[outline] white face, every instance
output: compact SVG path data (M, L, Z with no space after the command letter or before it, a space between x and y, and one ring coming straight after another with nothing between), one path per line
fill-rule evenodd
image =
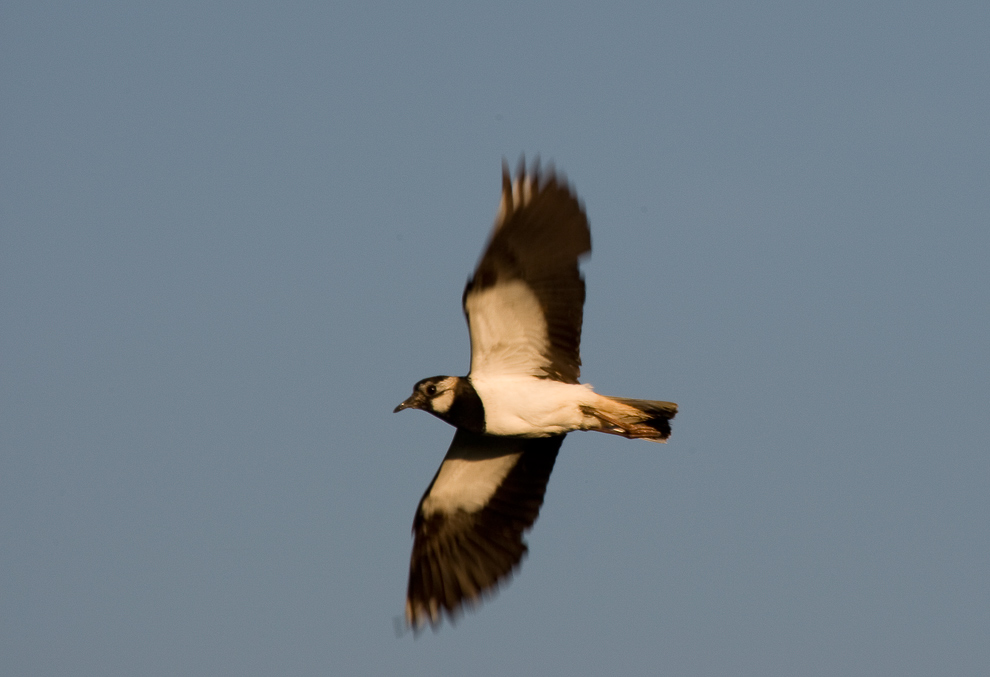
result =
M438 413L447 413L453 404L454 397L454 393L451 389L441 393L431 400L432 409Z
M450 377L437 383L437 394L431 399L430 403L432 408L435 412L443 414L449 411L453 403L455 395L455 391L456 377Z

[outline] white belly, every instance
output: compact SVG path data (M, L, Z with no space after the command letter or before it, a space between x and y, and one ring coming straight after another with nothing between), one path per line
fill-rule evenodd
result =
M484 406L486 430L487 434L541 437L582 429L595 422L593 418L587 416L582 412L581 405L593 406L599 398L588 385L563 383L548 379L540 379L526 375L471 378L472 383Z

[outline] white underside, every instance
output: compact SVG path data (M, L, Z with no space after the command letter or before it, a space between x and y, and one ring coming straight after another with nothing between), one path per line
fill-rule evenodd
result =
M439 511L448 513L460 510L475 512L484 507L517 461L520 454L516 453L497 457L467 458L447 458L443 463L429 495L423 501L422 510L425 515L430 515Z
M461 510L471 513L480 510L487 504L519 459L526 447L518 439L480 435L461 430L457 430L435 480L421 506L424 515L428 516L438 512L451 513Z
M588 384L571 384L524 375L476 376L471 374L470 379L484 406L486 434L539 437L601 427L599 420L582 412L582 406L597 407L608 399L596 394Z
M472 348L471 374L481 376L487 374L541 374L548 361L545 355L549 342L547 324L538 299L531 289L521 280L500 281L495 286L479 291L472 291L465 299Z

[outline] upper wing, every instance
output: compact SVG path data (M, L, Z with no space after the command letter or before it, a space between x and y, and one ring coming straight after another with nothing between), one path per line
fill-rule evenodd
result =
M590 231L583 208L564 180L559 181L551 167L543 177L537 164L528 176L523 163L514 182L503 165L503 187L500 207L491 238L474 274L465 287L463 303L471 337L471 375L523 373L577 384L580 373L579 347L586 287L578 269L578 258L591 251Z
M416 630L428 622L435 628L440 622L443 610L452 620L464 602L477 603L481 594L491 590L517 566L527 549L521 535L536 521L563 436L543 438L516 438L485 436L458 429L442 464L419 504L413 526L414 539L406 604L406 621Z

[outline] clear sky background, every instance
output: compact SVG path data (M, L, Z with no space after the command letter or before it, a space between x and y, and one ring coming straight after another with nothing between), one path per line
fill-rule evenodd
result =
M0 669L8 675L972 675L990 672L990 3L972 2L249 3L13 2L0 6L0 313ZM585 432L565 441L521 572L495 599L435 634L396 636L394 621L403 609L413 513L453 434L448 425L420 412L390 413L420 377L467 372L469 347L459 299L495 218L503 156L514 166L522 152L556 161L586 204L593 232L583 344L584 379L606 394L675 400L681 409L666 447Z

